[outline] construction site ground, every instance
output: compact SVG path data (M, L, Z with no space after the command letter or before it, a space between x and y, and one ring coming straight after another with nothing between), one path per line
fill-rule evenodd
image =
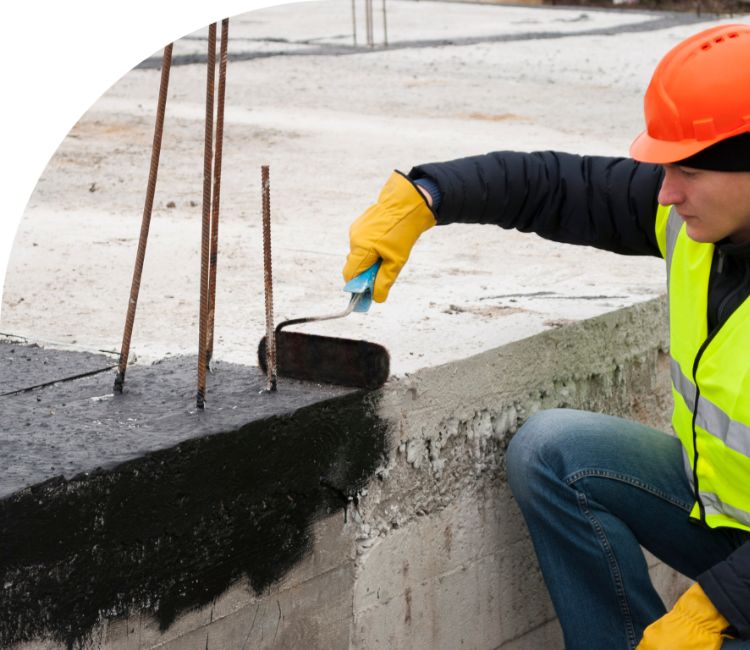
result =
M215 356L221 359L255 365L256 346L264 331L260 167L270 164L273 235L274 306L276 319L337 312L347 304L340 271L348 248L348 226L374 199L391 170L496 150L561 150L584 154L627 155L629 142L642 128L641 98L655 63L675 42L718 21L715 16L646 11L390 0L387 6L387 47L379 3L374 13L374 47L366 46L362 8L358 4L356 46L353 39L351 4L331 1L284 5L231 18L222 185ZM18 230L4 286L0 331L51 345L76 349L117 351L121 339L145 193L159 81L160 51L118 81L87 111L65 139L40 178ZM421 238L388 301L364 315L308 326L306 331L379 341L390 350L395 375L457 360L545 330L645 301L664 292L664 269L661 260L618 256L587 248L577 248L490 226L451 226L434 228ZM197 350L203 157L206 28L180 39L175 46L157 191L131 352L143 362Z

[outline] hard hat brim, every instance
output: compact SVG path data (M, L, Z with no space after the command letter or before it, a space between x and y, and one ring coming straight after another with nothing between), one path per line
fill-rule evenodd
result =
M650 136L646 130L640 133L631 144L629 151L630 157L640 162L663 164L675 163L690 157L712 146L721 141L743 133L750 132L750 124L746 124L733 131L708 140L701 140L689 139L677 141L669 141L656 139Z
M698 141L693 139L678 141L665 141L652 138L647 131L642 131L631 144L629 152L631 157L640 162L663 164L674 163L694 155L724 138Z

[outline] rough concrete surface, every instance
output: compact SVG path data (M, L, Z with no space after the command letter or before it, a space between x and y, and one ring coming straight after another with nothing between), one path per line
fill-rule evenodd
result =
M664 327L665 305L658 300L519 341L447 366L429 369L386 386L380 412L395 421L397 451L385 471L389 480L373 484L361 507L367 539L361 543L360 571L355 592L355 619L359 624L353 647L437 647L513 648L562 647L558 627L548 624L553 616L520 516L504 482L503 451L518 425L536 410L560 406L586 409L633 417L665 430L668 426L669 384ZM668 603L685 588L685 581L653 561L656 582ZM385 610L398 606L403 614L417 594L422 598L417 620L396 628L385 625ZM451 587L457 591L450 605L440 600ZM383 602L375 595L382 589L387 595Z
M390 349L394 378L379 392L379 417L390 426L389 459L341 516L317 522L311 551L275 583L257 594L240 580L210 606L182 612L165 631L147 609L126 621L102 617L89 640L95 648L311 647L328 648L560 648L560 634L520 519L504 482L503 451L518 424L540 407L567 406L607 411L667 428L669 409L663 263L556 244L528 235L480 226L449 226L432 229L421 238L388 301L362 316L307 327L308 331L377 341ZM347 247L347 225L372 201L391 169L500 149L555 149L583 153L625 155L630 140L641 128L641 97L654 64L671 45L717 20L685 14L395 1L388 2L388 47L364 48L359 13L359 48L352 48L350 3L323 2L261 10L231 19L217 308L217 358L254 365L256 344L264 332L260 224L260 164L271 165L276 319L341 310L345 303L340 273ZM108 350L119 348L146 182L159 73L157 53L114 86L82 117L46 168L20 226L5 282L0 330L69 348ZM132 350L143 361L194 352L197 344L198 254L201 197L205 29L176 42L158 189ZM668 603L684 586L684 581L653 560L654 575ZM42 640L18 648L54 647ZM383 40L376 13L376 42Z

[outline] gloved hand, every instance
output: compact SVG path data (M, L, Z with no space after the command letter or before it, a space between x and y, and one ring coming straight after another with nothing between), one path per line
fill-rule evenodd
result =
M383 188L377 201L350 226L350 251L343 270L344 280L348 281L366 270L380 258L383 260L375 280L372 298L377 302L385 302L390 289L408 258L412 247L420 235L437 223L422 194L404 175L394 171Z
M729 624L726 618L718 612L697 582L687 590L678 600L672 610L647 627L637 650L719 650L723 641L722 632Z

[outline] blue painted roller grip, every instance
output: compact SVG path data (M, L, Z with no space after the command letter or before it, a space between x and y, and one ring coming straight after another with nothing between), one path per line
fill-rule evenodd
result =
M378 261L362 273L353 278L345 285L343 290L355 294L363 294L352 311L359 312L367 312L372 302L372 294L375 279L381 264L382 260Z

